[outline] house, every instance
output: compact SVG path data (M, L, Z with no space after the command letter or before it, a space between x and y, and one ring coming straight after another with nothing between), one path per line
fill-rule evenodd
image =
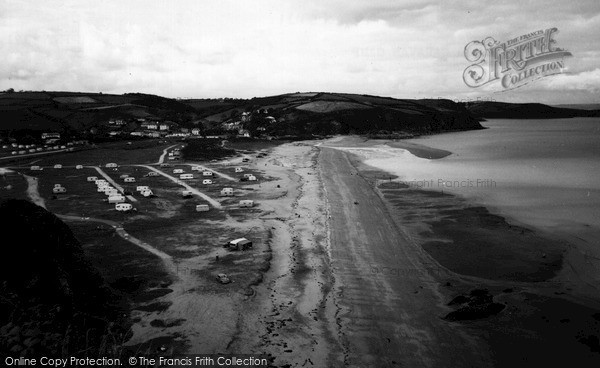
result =
M189 198L192 197L192 191L186 190L182 192L182 196L185 198Z
M184 173L184 170L182 169L174 169L173 172L175 174L180 174Z
M193 174L182 174L178 177L183 180L193 179Z
M226 247L230 250L234 251L239 250L245 250L249 248L252 248L252 242L245 238L240 238L231 241L227 243Z
M202 205L196 205L196 211L199 212L205 212L210 210L209 206L205 204L200 204Z
M104 166L107 168L115 168L119 166L115 163L108 163Z
M121 195L113 195L115 196L110 196L108 199L108 203L120 203L125 202L125 198Z
M126 177L125 179L124 177L124 182L128 183L132 183L136 182L135 178L131 177Z
M235 170L236 173L240 173L244 171L241 167L236 167Z
M62 167L62 165L61 164L58 164L54 165L54 168L57 169L61 169Z
M254 201L252 200L243 200L239 201L239 206L242 207L253 207L254 203Z
M203 176L207 177L205 176L211 177L213 176L213 172L209 171L203 171L202 175L203 173Z
M233 188L229 188L223 188L221 191L221 196L233 196L234 194Z
M118 211L129 211L133 209L132 204L126 203L118 203L115 205L115 209Z
M95 182L99 179L95 176L89 176L91 177L87 177L87 181L90 182Z
M204 179L202 183L203 184L207 185L212 184L212 180L208 179Z
M62 187L54 187L53 189L53 193L57 194L62 193L66 193L66 188Z
M76 165L76 169L79 169L77 170L82 169L83 169L83 165Z

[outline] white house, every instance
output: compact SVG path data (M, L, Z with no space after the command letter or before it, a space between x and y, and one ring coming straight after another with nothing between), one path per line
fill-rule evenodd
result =
M209 207L207 204L202 204L200 205L196 205L196 211L199 212L204 212L209 211L210 208Z
M203 176L209 176L209 177L213 176L213 172L209 171L203 171Z
M76 165L76 169L79 169L77 170L82 169L83 169L83 165Z
M125 198L121 195L114 195L116 196L111 196L108 198L108 202L111 203L120 203L125 202Z
M173 172L175 174L182 174L184 172L183 169L174 169Z
M202 184L209 185L207 184L212 184L212 180L208 179L204 179L202 183Z
M104 166L107 168L116 168L117 166L117 164L115 163L108 163Z
M229 188L223 188L221 191L221 195L224 196L233 196L234 194L234 192L233 188Z
M236 167L235 170L236 173L240 173L244 171L241 167Z
M189 179L193 179L193 174L181 174L179 177L180 179L185 180Z
M252 200L243 200L239 201L239 206L242 207L253 207L254 203L254 201Z
M115 209L118 211L128 211L132 210L132 204L126 203L118 203L115 205Z
M53 189L53 193L57 194L60 193L66 193L66 188L62 187L54 187Z
M135 178L131 177L126 177L125 179L124 177L124 182L129 183L131 183L136 182Z

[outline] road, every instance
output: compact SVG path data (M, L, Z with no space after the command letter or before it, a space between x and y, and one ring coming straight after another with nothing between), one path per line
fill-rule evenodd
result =
M438 284L425 270L423 263L430 262L419 247L404 235L387 212L385 205L371 186L356 171L344 152L330 148L321 147L319 161L331 218L329 226L330 231L331 259L339 295L339 319L345 347L345 365L355 367L474 367L491 366L485 343L468 334L460 325L444 321L440 317L449 312L444 299L437 291ZM383 269L394 272L379 272Z
M164 160L166 156L167 155L169 150L179 145L176 144L168 147L164 149L157 163L157 164L161 164L164 163Z
M239 180L235 178L228 175L209 168L208 167L196 164L187 163L184 165L188 165L192 167L200 167L202 171L209 171L223 178L228 180L237 182Z
M125 192L124 188L117 183L107 174L99 167L97 166L87 166L85 167L92 168L93 168L102 176L112 185L120 192L125 196ZM130 195L126 195L126 198L130 200L132 202L137 202L137 199Z
M154 171L163 176L180 185L191 192L191 193L196 195L202 198L211 204L215 208L219 209L223 207L219 202L205 194L185 183L183 181L164 172L148 165L137 165L135 166L143 167L150 170Z

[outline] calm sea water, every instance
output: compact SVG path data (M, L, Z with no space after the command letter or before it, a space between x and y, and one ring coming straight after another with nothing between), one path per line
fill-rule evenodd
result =
M600 229L600 118L578 118L574 119L531 120L492 120L481 123L488 129L476 131L443 134L409 141L416 143L453 152L450 156L435 160L421 159L405 152L391 152L383 147L381 153L367 158L366 163L392 172L409 184L427 189L447 191L469 198L527 224L550 229Z

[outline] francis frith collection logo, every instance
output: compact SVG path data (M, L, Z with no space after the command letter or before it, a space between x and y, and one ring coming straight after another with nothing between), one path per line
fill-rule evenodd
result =
M558 28L550 28L545 30L539 30L522 35L501 43L490 36L481 41L473 41L465 46L464 55L469 62L473 63L463 71L463 80L468 87L476 88L497 81L506 90L520 87L535 80L548 76L562 73L565 67L564 58L573 54L561 48L557 47L555 37L558 32Z

